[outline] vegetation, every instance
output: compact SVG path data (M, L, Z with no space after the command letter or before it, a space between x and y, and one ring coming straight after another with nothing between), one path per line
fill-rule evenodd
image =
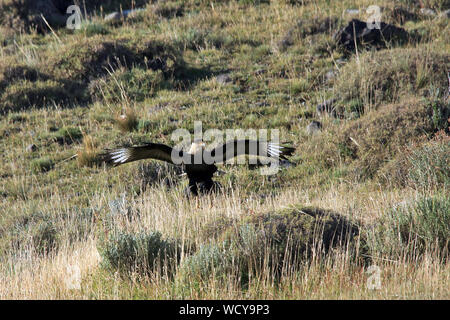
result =
M148 234L143 233L133 234L127 234L119 233L110 235L103 245L100 250L104 263L104 267L113 271L117 270L125 274L133 272L147 274L158 268L160 273L164 273L163 267L166 266L173 269L173 266L177 264L177 244L172 241L161 239L161 234L157 232L153 232Z
M448 236L449 231L450 207L450 203L449 199L441 194L431 197L422 198L412 203L402 203L390 211L385 217L380 225L375 227L375 232L372 236L374 240L372 248L375 254L383 252L388 252L393 256L406 256L411 259L424 254L427 250L436 250L438 256L446 257L450 248Z
M79 1L83 15L81 30L70 30L48 19L51 31L33 7L37 1L4 0L0 6L0 78L0 298L137 299L185 298L202 299L449 299L449 192L450 110L448 93L450 62L449 19L440 14L449 9L448 0L420 1L426 8L434 9L435 16L424 15L415 1L379 1L383 21L406 29L409 40L373 48L366 44L351 52L341 52L332 35L354 18L366 20L365 10L372 1L239 1L101 1ZM171 134L180 127L194 133L194 121L202 121L203 129L279 129L281 141L291 141L296 149L291 163L272 176L261 175L257 165L222 165L224 173L216 178L223 187L220 192L192 199L183 195L187 182L174 165L153 161L137 162L111 169L98 162L98 154L104 149L153 141L174 145ZM370 290L367 285L371 265L381 268L381 290ZM116 20L105 21L106 14L134 8L144 9ZM74 267L81 272L80 290L66 287ZM308 134L307 126L314 120L321 123L316 134ZM317 105L330 100L333 106L319 115ZM57 9L61 11L74 1L59 0ZM348 13L346 9L359 9L359 14Z

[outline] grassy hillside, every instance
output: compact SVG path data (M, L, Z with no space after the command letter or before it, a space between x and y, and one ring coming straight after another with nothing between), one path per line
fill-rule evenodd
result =
M450 40L449 20L444 12L450 5L446 0L417 1L436 14L428 16L415 1L377 1L382 10L382 21L404 28L408 36L402 41L387 41L377 48L360 44L356 50L344 50L332 36L354 18L367 19L366 9L374 1L199 1L105 1L103 8L87 0L81 30L71 30L55 25L50 30L28 0L0 2L0 117L0 298L87 299L121 298L126 299L449 299L450 279L449 246L450 232L450 108L449 104ZM273 176L264 176L251 165L226 165L220 168L226 173L216 178L223 186L222 192L188 200L183 192L188 182L174 166L154 161L142 161L110 169L96 162L100 150L151 141L174 145L170 134L180 127L193 133L195 121L202 121L203 129L279 129L282 141L290 141L296 149L290 165ZM143 8L130 16L113 22L103 19L108 12ZM375 289L369 289L374 270L379 270L381 285ZM317 105L333 98L333 110L319 112ZM306 128L313 121L320 121L320 130L313 134ZM56 1L64 9L66 1Z

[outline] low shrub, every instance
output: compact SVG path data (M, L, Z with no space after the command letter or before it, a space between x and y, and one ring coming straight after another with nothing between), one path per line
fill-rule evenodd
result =
M54 168L54 163L51 159L47 157L42 157L44 158L34 159L32 160L30 164L31 170L34 174L35 173L47 172Z
M231 276L235 277L242 285L246 285L252 276L259 277L269 275L276 278L287 272L292 272L299 269L301 265L316 256L326 255L331 249L341 247L349 250L350 254L356 253L357 247L356 237L360 234L357 225L342 216L332 212L315 208L307 208L295 207L288 209L250 217L238 223L231 223L227 220L217 224L214 231L214 224L207 225L205 233L212 235L211 242L203 246L194 254L185 260L179 271L179 279L185 286L187 282L198 284L207 281L212 277L216 279L226 279Z
M384 105L356 120L349 122L336 136L334 145L329 145L330 150L324 150L328 157L336 163L343 159L348 165L348 171L355 180L360 181L370 178L379 177L384 174L383 168L405 151L406 147L430 138L436 130L432 120L433 111L431 107L426 101L415 98L405 98L401 103ZM335 144L337 148L337 152L333 149Z
M382 255L397 259L407 256L413 259L419 257L426 251L437 251L442 258L448 257L450 241L450 201L447 194L439 194L434 196L422 198L412 203L402 203L391 210L378 221L376 225L369 231L367 243L373 256L377 256Z
M102 263L105 268L113 272L118 271L125 276L134 273L145 275L149 275L155 270L159 270L163 273L171 274L174 270L179 260L181 250L179 245L175 240L163 239L161 233L157 232L153 232L147 233L143 232L137 233L127 233L116 231L109 235L98 248L102 257Z
M407 176L409 184L410 185L418 189L431 189L439 187L445 190L450 186L450 137L446 135L442 134L442 138L430 142L417 149L413 150L409 158L410 169Z
M157 91L165 86L167 82L165 80L162 71L154 71L150 69L133 68L129 70L122 68L117 70L108 77L99 79L92 82L89 89L92 96L99 100L103 100L111 104L132 101L142 101L154 95Z
M396 48L388 51L366 52L360 55L359 60L355 57L341 69L333 90L341 97L344 105L350 100L357 99L363 103L366 109L373 107L375 108L384 103L398 102L403 96L415 94L422 96L430 96L429 88L439 88L441 93L445 92L448 87L447 74L450 60L448 56L437 51L418 49Z
M42 81L38 80L34 82L27 80L18 80L4 89L4 91L0 96L0 115L13 110L14 112L27 110L33 107L37 108L41 108L52 105L54 103L68 102L72 98L76 99L71 93L62 86L59 82L51 80Z
M79 166L87 166L91 167L96 165L99 163L98 156L99 151L96 143L95 143L93 138L89 135L85 135L83 138L83 149L77 152L77 161Z
M63 127L59 129L53 134L53 138L57 143L62 144L71 144L75 142L79 142L83 137L83 135L80 129L79 128L69 127Z
M58 246L60 238L60 235L52 218L47 214L38 212L27 216L20 216L16 218L9 231L8 236L11 242L9 248L13 250L29 251L37 253L39 255L46 255L56 250Z

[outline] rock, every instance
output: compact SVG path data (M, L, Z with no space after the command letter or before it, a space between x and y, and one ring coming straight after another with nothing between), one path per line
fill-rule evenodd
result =
M328 71L325 75L325 80L328 82L332 81L336 76L336 74L335 70L332 69Z
M346 14L353 15L359 15L360 12L359 9L346 9L345 12Z
M279 164L281 168L286 168L295 167L295 164L293 163L288 160L281 159L279 163Z
M334 117L336 117L336 112L334 104L338 100L334 98L326 100L322 103L318 104L316 107L316 111L318 115L319 116L330 115Z
M266 101L260 101L262 102L257 102L251 105L251 107L262 107L267 106L270 104Z
M125 10L124 9L123 14L125 18L130 18L134 16L139 12L145 10L142 8L135 8L137 9L133 9Z
M113 12L105 16L104 20L107 22L111 23L115 23L121 21L122 19L131 18L144 9L140 8L138 9L125 10L121 12Z
M38 32L48 32L49 28L42 18L42 15L51 27L62 27L66 26L67 19L69 16L64 12L60 11L58 7L55 5L55 1L38 0L36 1L30 1L27 5L28 14L27 23L32 26L36 27Z
M259 69L255 71L254 74L257 75L261 75L267 72L267 70L263 69Z
M407 41L409 34L405 29L389 24L380 21L380 29L375 28L370 30L367 23L357 19L352 19L347 26L337 31L333 36L333 38L339 48L343 49L344 51L351 52L355 51L355 37L357 45L361 48L362 46L369 47L384 48L387 43L402 41Z
M26 147L26 151L32 153L30 152L35 152L37 150L37 146L35 144L31 144Z
M122 194L121 197L113 200L109 201L108 205L110 210L110 215L115 216L121 215L125 215L127 212L127 201L125 197L125 194Z
M436 12L434 10L427 8L421 8L420 11L421 14L425 16L432 17L436 16Z
M392 12L391 15L392 19L393 19L398 22L402 25L407 21L413 21L418 19L418 18L417 14L413 13L402 7L395 7Z
M442 11L439 16L439 17L444 18L450 18L450 9L446 9L448 10Z
M319 132L322 126L322 124L318 121L312 121L306 128L308 135L313 135Z
M232 79L229 74L221 74L216 77L216 81L220 84L224 85L225 84L232 82Z

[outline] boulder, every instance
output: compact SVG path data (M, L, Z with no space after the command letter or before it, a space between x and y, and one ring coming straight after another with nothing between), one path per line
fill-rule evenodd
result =
M406 22L409 21L414 21L418 19L418 15L416 13L408 11L408 10L402 7L396 7L392 10L391 14L391 18L393 19L402 25Z
M450 18L450 9L446 9L448 10L442 11L439 16L439 17L444 18Z
M26 151L30 153L35 152L37 150L37 146L35 144L31 144L26 147Z
M428 8L421 8L420 11L421 14L428 17L434 17L436 16L436 12L432 9Z
M62 12L58 5L57 1L50 1L38 0L36 1L28 1L24 4L27 15L27 25L36 27L39 32L45 32L50 30L47 25L42 18L43 16L47 22L50 26L55 28L59 27L63 27L66 25L68 16L66 13L67 7Z
M216 77L216 81L220 84L224 85L225 84L232 82L232 80L231 76L227 73L228 74L221 74Z
M312 121L306 128L306 133L307 131L308 135L314 135L318 133L321 130L322 126L321 122L317 121Z
M134 16L140 11L145 10L140 8L138 9L125 10L121 12L115 11L117 12L113 12L105 16L104 20L107 22L111 23L115 23L119 22L123 19L125 19L130 18Z
M407 40L409 36L408 32L404 29L393 25L382 22L380 22L380 29L375 28L371 29L369 28L367 23L357 19L353 19L343 28L337 31L333 36L336 45L344 51L349 52L355 51L355 39L358 47L364 47L368 48L372 47L379 48L384 48L387 42L388 43L402 42Z

